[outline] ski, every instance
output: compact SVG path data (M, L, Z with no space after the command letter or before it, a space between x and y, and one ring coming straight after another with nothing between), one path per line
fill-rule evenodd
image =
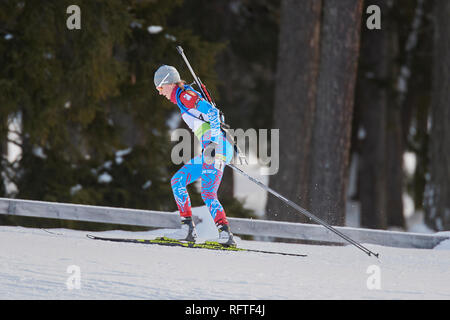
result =
M151 239L115 238L101 237L89 234L85 235L90 239L117 242L137 243L153 245L170 246L182 247L187 248L192 248L213 250L226 251L233 251L250 252L268 254L284 255L289 256L305 257L308 255L300 254L272 251L259 250L255 249L241 248L233 246L226 246L217 242L211 241L207 241L199 243L194 242L184 241L162 237Z

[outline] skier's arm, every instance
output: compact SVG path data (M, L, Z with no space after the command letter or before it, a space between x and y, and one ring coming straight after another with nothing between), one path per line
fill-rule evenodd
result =
M226 159L224 152L224 145L220 145L219 139L221 131L221 127L219 115L219 110L206 101L202 99L197 103L197 108L200 112L208 114L211 130L211 144L207 147L211 147L215 149L214 166L217 169L223 172L224 167Z
M188 90L180 95L180 99L184 107L189 109L194 108L203 113L208 115L210 125L211 129L211 142L218 144L221 131L221 126L219 114L219 110L202 98L196 93L190 90Z
M211 128L211 140L212 142L217 144L219 143L220 131L221 127L220 123L219 110L213 106L208 102L205 100L201 99L200 101L199 99L197 106L197 110L208 115Z

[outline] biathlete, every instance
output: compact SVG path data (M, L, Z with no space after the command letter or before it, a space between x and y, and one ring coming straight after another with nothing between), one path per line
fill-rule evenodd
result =
M195 241L197 234L192 217L192 211L190 199L186 186L201 178L201 196L209 211L219 231L219 237L218 242L229 246L235 246L236 244L230 229L224 209L218 199L217 192L221 182L224 168L233 159L233 147L226 138L220 126L219 110L203 98L200 93L195 90L180 78L178 71L173 66L163 65L154 73L154 84L160 95L164 96L179 107L182 118L200 141L203 152L182 166L171 179L171 184L175 200L181 216L181 228L173 233L165 235L166 237L180 240Z

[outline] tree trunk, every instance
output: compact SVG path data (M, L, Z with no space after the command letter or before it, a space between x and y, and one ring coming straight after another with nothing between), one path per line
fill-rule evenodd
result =
M362 7L362 1L348 0L328 0L323 2L323 23L321 39L320 68L317 89L317 103L315 112L310 163L309 191L311 195L310 207L312 212L326 221L334 225L343 225L345 221L345 213L347 174L349 161L350 139L358 56Z
M431 127L429 145L429 155L430 161L429 165L430 173L430 177L426 187L425 196L426 223L436 230L450 230L450 121L450 78L448 72L450 69L450 42L449 38L450 32L450 1L446 0L435 0L435 9L433 71L433 81L431 111Z
M405 227L405 220L403 210L403 175L403 153L404 149L402 131L402 127L401 110L400 106L394 105L391 104L388 109L387 116L386 147L386 170L385 174L387 182L385 191L386 193L386 203L387 225L403 228Z
M6 184L4 175L6 175L7 174L3 172L6 171L8 152L8 146L7 141L8 137L8 133L7 126L8 128L7 117L3 118L0 118L1 123L0 124L0 172L1 176L0 177L2 181L1 180L0 187L0 197L6 197L7 194L6 189Z
M358 193L361 206L361 227L384 229L387 227L386 196L387 183L386 176L386 122L388 103L388 95L392 56L390 33L382 30L370 30L363 27L361 45L361 53L356 94L356 107L359 115L358 132L360 158L358 172ZM388 9L386 1L380 0L372 3L380 7L382 13L387 13ZM383 19L383 27L388 28L385 23L389 23L388 19Z
M277 174L270 176L269 186L281 194L305 207L308 191L308 166L311 143L311 137L316 97L316 86L319 66L321 1L313 0L298 1L294 0L283 0L281 6L281 18L276 79L274 115L273 128L279 128L280 145L279 158L279 170ZM268 218L276 220L293 221L304 221L302 216L283 204L279 199L269 196L266 211Z

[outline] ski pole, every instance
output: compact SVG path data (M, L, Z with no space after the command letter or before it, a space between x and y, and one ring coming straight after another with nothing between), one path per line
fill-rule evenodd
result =
M298 211L317 223L322 225L329 230L336 234L350 243L370 256L373 255L378 258L379 254L373 252L334 228L328 224L324 221L312 214L292 201L286 198L256 179L252 177L243 171L232 164L228 164L228 166L246 177L250 180L258 185L278 198Z
M199 77L197 77L186 56L184 53L183 49L181 46L177 46L176 48L178 52L182 57L184 61L188 67L194 79L194 81L197 85L202 95L208 102L212 104L212 106L217 108L215 103L205 86L201 81ZM229 127L225 122L224 115L222 111L218 109L219 110L220 118L222 124L225 128L229 128Z
M195 82L199 88L201 92L201 94L213 107L217 108L219 112L219 117L221 124L221 128L230 142L232 144L242 163L243 161L247 162L246 158L242 154L238 145L233 143L234 138L230 132L229 133L230 126L225 123L225 118L223 112L219 110L216 105L208 91L200 79L195 73L188 60L181 46L177 46L176 48L178 52L182 57L193 77Z
M195 82L199 88L203 97L209 101L214 106L216 106L205 86L204 86L199 77L197 77L187 58L184 53L183 49L181 46L177 46L176 48L178 52L182 57L193 77Z

